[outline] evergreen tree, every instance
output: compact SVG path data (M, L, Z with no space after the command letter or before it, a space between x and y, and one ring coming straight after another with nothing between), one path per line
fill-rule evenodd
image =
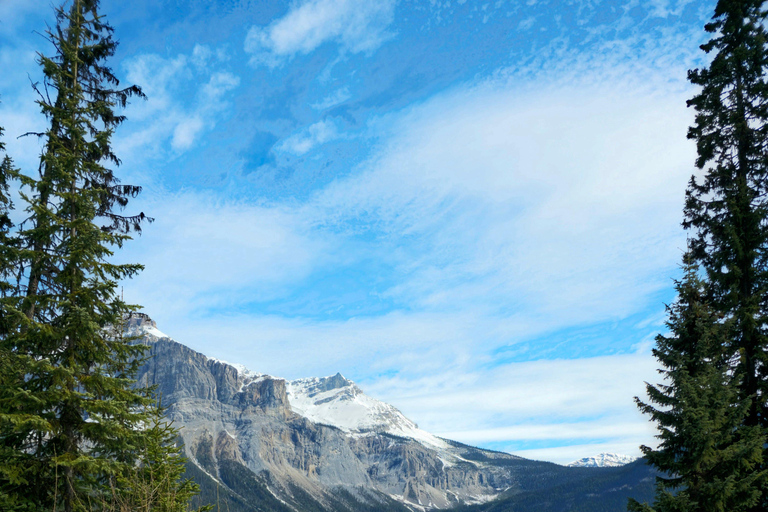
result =
M190 500L199 493L199 486L190 479L183 479L185 471L181 455L182 447L176 444L179 432L163 417L164 410L159 402L148 410L148 422L145 429L146 435L144 439L144 454L139 465L119 478L109 508L109 512L133 512L137 511L166 512L187 512ZM199 508L197 512L204 512L211 509L211 505Z
M5 152L5 143L0 139L0 155L2 159L0 165L0 298L12 296L18 291L17 267L18 241L14 233L14 227L11 217L13 206L10 194L10 185L18 176L18 171L15 167L11 158ZM13 405L23 398L16 395L18 385L24 374L21 360L4 346L0 345L0 417L13 411ZM0 463L0 480L16 483L24 479L25 468L22 460L23 454L19 453L20 439L16 436L8 436L5 431L0 436L0 461L12 461L16 463L7 465ZM23 509L19 500L12 495L0 491L0 510ZM0 340L5 339L9 333L10 325L8 316L0 309ZM0 126L0 137L3 135L3 130Z
M737 358L735 371L741 396L753 400L747 422L768 427L766 403L768 387L768 318L766 311L768 292L768 150L768 85L765 80L768 63L768 35L764 26L768 14L761 0L719 0L712 23L706 24L706 31L717 35L701 47L706 53L716 52L709 67L690 71L689 80L702 91L687 103L697 110L695 125L690 128L688 137L696 141L698 154L697 167L706 170L703 180L691 179L686 198L684 227L693 230L695 235L691 242L691 255L705 270L710 283L712 306L722 312L729 329L726 351Z
M722 316L727 333L722 350L730 362L733 380L740 401L750 401L750 407L742 424L736 427L737 436L749 437L756 426L762 431L763 444L768 440L768 254L768 87L765 79L768 68L768 34L765 27L768 14L762 0L719 0L712 21L704 29L715 36L701 48L713 57L708 68L692 70L689 74L690 81L702 89L688 104L697 111L695 125L690 128L688 137L696 141L698 156L696 165L706 171L702 180L691 179L686 198L684 227L694 231L691 246L692 256L707 273L712 305ZM768 510L768 488L764 477L755 484L760 486L760 498L753 510ZM768 444L764 444L763 460L754 470L763 474L768 468Z
M768 311L768 87L765 77L768 66L768 39L765 27L767 14L763 0L718 0L712 20L704 29L714 36L700 48L712 56L709 66L689 71L689 80L701 90L687 104L696 110L695 122L687 136L697 142L697 167L703 171L701 178L691 177L686 194L683 226L691 232L687 262L700 268L706 295L698 294L698 306L694 307L687 284L679 287L680 301L670 313L670 338L660 337L656 354L670 383L648 389L651 401L661 405L659 409L640 403L641 408L659 424L661 444L658 450L643 449L650 462L671 477L660 480L656 503L657 510L768 510ZM685 331L681 320L687 316L702 323L699 332ZM675 360L686 356L695 371L678 372ZM685 282L694 283L689 267Z
M636 399L642 411L649 414L659 429L660 446L656 451L646 446L640 447L648 461L669 476L658 478L655 508L630 500L629 510L638 512L665 511L689 512L700 511L737 512L747 510L758 502L760 495L757 485L762 477L756 469L761 459L762 439L760 429L754 426L748 430L738 430L747 416L751 402L738 399L738 390L732 387L729 362L722 349L727 331L719 316L708 303L706 287L693 264L685 267L685 277L676 284L678 299L668 310L670 335L658 335L653 353L662 366L659 372L664 378L664 384L646 386L651 405Z
M195 486L179 479L184 463L171 443L176 433L170 426L158 433L158 411L152 389L136 387L134 377L143 360L144 346L123 338L118 332L131 308L117 295L117 283L136 274L142 267L136 264L115 264L110 261L115 249L120 248L144 219L144 215L124 216L119 213L141 189L121 184L110 167L120 165L111 147L111 137L124 118L114 112L133 96L144 96L136 85L123 89L105 61L114 54L117 45L110 26L99 12L99 0L72 0L57 10L57 25L46 34L56 50L54 57L39 56L45 80L37 101L50 126L41 135L45 141L38 178L19 174L23 187L22 199L27 203L28 220L11 236L8 222L0 233L10 236L1 254L12 254L4 264L21 282L0 299L0 499L2 510L70 512L113 508L122 495L115 488L139 467L169 476L157 503L162 503L170 494L187 498ZM0 200L7 188L0 187Z
M5 153L5 144L2 140L4 129L0 126L0 259L0 298L14 293L16 279L15 274L17 257L16 250L18 244L13 232L14 226L10 215L13 209L13 205L10 194L10 186L12 182L18 179L18 169L16 169L10 156ZM2 333L2 327L0 327L0 333Z

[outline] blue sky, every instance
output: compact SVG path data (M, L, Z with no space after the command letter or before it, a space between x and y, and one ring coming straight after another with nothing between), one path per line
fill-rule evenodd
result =
M653 427L636 410L632 397L643 393L643 380L657 380L650 348L663 323L686 237L680 226L685 184L693 170L695 148L685 135L693 116L684 103L694 92L685 79L687 69L702 64L703 26L715 6L710 0L416 1L297 0L292 2L233 0L102 0L121 45L112 64L121 80L143 86L149 100L132 102L114 142L125 182L144 185L144 194L131 207L157 218L117 259L144 263L145 273L125 285L125 298L143 305L164 332L206 354L286 378L343 373L376 397L394 404L428 431L472 444L510 451L527 457L564 462L605 451L638 455L638 444L653 444ZM0 1L0 120L11 155L27 172L36 169L39 143L15 136L44 126L28 81L39 78L34 53L52 51L37 32L52 22L52 11L31 0Z

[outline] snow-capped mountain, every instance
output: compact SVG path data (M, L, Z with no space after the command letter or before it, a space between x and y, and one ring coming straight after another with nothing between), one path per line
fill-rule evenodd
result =
M447 449L449 445L444 441L421 429L394 407L364 394L356 384L338 373L334 376L319 378L306 378L288 382L286 387L291 408L294 412L315 422L334 426L348 433L359 434L374 432L383 432L393 435L413 439L431 448Z
M170 339L168 336L157 328L156 322L144 313L134 312L125 320L124 328L126 337L137 337L141 338L143 342L153 342L165 338Z
M626 465L638 459L637 457L611 453L602 453L593 457L586 457L576 461L567 464L568 467L617 467Z
M588 502L612 496L616 489L633 489L646 480L644 467L637 475L603 475L605 489L596 491L593 471L566 468L555 464L526 460L510 454L485 450L438 438L422 430L394 407L365 394L356 384L340 375L289 381L200 354L166 336L147 315L133 315L128 322L126 333L149 346L149 358L137 375L139 385L156 386L169 418L179 430L188 462L187 471L203 488L198 505L214 503L231 512L297 512L307 510L330 512L424 512L463 504L480 506L500 497L510 511L532 500L558 501L577 499ZM566 477L572 497L553 497L551 489L560 489ZM620 495L622 505L626 503L626 494ZM652 492L652 477L646 487Z

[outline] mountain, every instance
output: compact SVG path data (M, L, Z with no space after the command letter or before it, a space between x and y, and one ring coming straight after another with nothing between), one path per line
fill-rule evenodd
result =
M569 468L546 462L530 461L510 454L481 449L436 437L422 430L393 406L367 396L356 384L340 375L291 381L248 370L244 367L207 357L165 336L147 315L135 315L129 320L128 333L148 345L150 358L137 376L141 385L156 385L169 418L179 428L188 461L188 474L203 487L198 504L211 503L228 512L289 511L315 512L394 511L458 508L481 511L507 502L513 511L522 502L529 511L571 510L575 508L545 508L549 506L613 497L625 504L628 496L647 500L653 493L653 472L641 464L635 473L619 473L613 468Z
M586 457L568 464L569 467L617 467L625 465L635 461L638 457L609 453L602 453L593 457Z

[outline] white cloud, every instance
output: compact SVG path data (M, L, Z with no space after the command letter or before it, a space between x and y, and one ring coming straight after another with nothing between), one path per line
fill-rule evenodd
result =
M342 88L337 90L333 93L327 96L320 101L316 103L311 105L313 109L322 111L342 103L351 97L351 95L347 87Z
M339 132L333 120L324 120L318 122L299 132L290 136L277 145L277 151L290 153L296 155L303 155L312 149L317 146L336 139L340 137Z
M252 55L251 63L263 63L273 66L279 64L283 58L289 58L298 53L303 54L310 53L323 43L332 41L338 44L342 50L354 53L372 51L392 35L386 31L394 16L395 0L386 0L370 2L362 2L354 0L308 0L301 3L294 3L287 14L266 27L251 27L245 41L245 51Z
M578 359L542 360L507 364L479 370L456 372L465 368L452 369L444 373L417 377L399 375L388 379L382 379L371 385L372 390L385 396L413 414L417 412L431 429L446 432L462 432L467 436L488 441L503 440L503 428L527 429L531 425L540 430L544 419L559 432L559 424L592 418L633 419L639 418L631 397L644 394L644 380L655 380L656 363L648 353L639 353ZM560 434L527 433L523 439L533 439L547 437L560 438ZM580 436L594 428L585 426ZM477 425L484 425L482 430L477 430ZM459 411L471 411L470 415Z
M198 116L181 120L176 126L174 130L171 145L174 150L180 151L188 149L192 146L196 138L203 128L203 122Z
M682 239L679 223L683 194L694 152L684 135L691 116L684 106L685 91L678 85L666 90L651 80L577 84L554 83L529 89L501 79L448 93L372 123L372 132L386 134L379 150L356 171L320 191L306 203L247 207L194 200L172 201L156 216L169 219L166 225L152 228L167 234L150 245L152 257L135 295L152 310L173 299L159 314L162 329L206 353L287 377L335 373L370 376L365 385L373 395L393 402L427 429L469 442L500 442L509 434L533 440L562 440L570 426L588 420L574 442L587 446L578 456L594 455L592 447L609 437L619 446L653 442L650 428L634 407L632 397L643 392L643 380L652 379L654 364L648 353L589 359L508 364L489 371L494 351L560 329L624 318L645 308L652 293L671 284L667 273L677 266ZM376 257L395 270L394 285L382 293L412 311L334 321L229 312L225 307L290 295L320 267L359 258L350 248L361 223L376 231ZM338 134L328 120L282 141L281 150L301 155ZM188 317L184 311L208 311L202 319ZM396 378L375 378L396 371Z
M657 17L666 18L670 16L680 16L687 5L693 3L695 0L651 0L648 4L651 10L651 15ZM625 9L629 10L629 6Z
M154 227L166 234L148 246L155 255L134 291L166 332L208 354L290 378L339 372L364 376L364 386L372 395L391 401L427 429L469 442L499 443L513 435L529 441L566 441L568 430L579 448L560 449L564 462L603 451L631 452L626 447L652 443L652 428L633 406L632 397L643 392L643 380L653 379L655 364L647 353L584 359L505 364L492 370L494 349L519 345L532 338L563 329L621 319L644 311L655 291L668 287L684 242L679 223L685 183L692 169L694 149L684 136L692 114L684 108L688 89L663 73L611 61L601 73L578 62L557 80L539 78L527 84L501 77L476 86L460 87L405 110L371 121L369 132L381 142L369 160L304 202L251 206L207 203L198 199L168 203L169 224ZM396 268L383 295L403 309L381 315L332 321L304 318L248 312L250 304L281 297L294 300L302 285L311 287L317 269L372 256L385 268ZM331 119L288 137L277 149L300 155L340 135ZM376 241L358 253L360 232ZM555 457L554 452L531 450L527 454ZM224 225L238 236L219 234Z
M34 132L43 132L48 128L44 117L39 113L39 108L35 103L36 97L28 90L9 98L0 95L0 126L5 129L1 140L6 144L6 152L14 161L16 166L27 172L33 172L38 168L43 140L33 135L20 137L23 133Z
M126 74L126 82L140 86L147 97L146 101L134 100L130 107L131 111L130 119L135 122L154 116L160 112L167 111L173 106L176 88L183 82L190 82L192 77L189 67L188 57L181 55L171 58L165 58L155 54L142 54L126 60L123 64Z
M333 374L340 371L351 376L383 373L396 369L408 375L444 373L468 362L472 356L469 348L475 339L492 339L506 328L504 319L492 319L474 312L457 313L412 313L394 312L380 316L352 318L344 320L325 320L314 318L288 318L277 315L247 315L236 310L216 314L216 319L178 316L184 309L197 310L209 303L215 309L221 300L217 292L226 289L219 271L204 276L214 282L184 283L195 295L188 293L176 300L182 303L175 314L161 310L157 315L164 332L212 356L231 361L238 361L256 370L290 378ZM225 298L235 304L244 299L271 298L287 291L291 284L301 280L312 270L338 262L337 252L344 253L344 246L335 247L332 240L317 240L308 235L303 240L292 237L293 248L291 252L272 252L273 258L258 263L257 280L249 283L238 281L236 289L228 292ZM152 288L154 279L149 275L140 277L144 288ZM210 344L209 340L227 338L228 344ZM275 281L263 276L275 273ZM171 270L172 275L178 274L179 270ZM190 265L189 276L195 272ZM179 249L179 256L186 251Z
M177 154L193 147L201 134L215 126L218 116L227 106L226 95L240 85L239 77L210 65L211 62L224 60L220 52L215 52L206 46L196 45L191 55L178 55L172 58L165 58L155 54L144 54L133 57L124 62L127 82L139 85L147 96L147 101L134 100L129 107L127 114L130 122L119 134L115 144L119 154L143 154L162 155L168 146ZM193 95L187 94L189 90L197 92Z
M670 284L667 272L676 267L684 240L679 224L683 195L695 153L685 136L691 113L685 109L685 95L678 90L662 94L622 83L573 87L558 85L527 92L501 82L445 95L381 123L393 134L380 151L353 178L338 181L318 195L317 203L328 224L353 228L359 218L373 219L382 230L401 274L401 283L387 292L397 299L424 308L443 308L471 304L499 305L547 326L568 325L621 318L638 309L651 294Z
M243 301L268 299L281 293L292 284L304 278L318 265L322 265L327 243L311 233L302 219L289 210L234 203L221 203L211 198L191 193L172 194L160 193L134 206L150 213L157 221L145 229L143 235L128 245L122 256L126 261L139 260L147 267L137 278L125 284L127 296L145 306L149 314L173 326L190 321L187 316L211 308L235 306ZM189 337L193 343L197 337Z
M240 79L237 76L227 72L218 72L212 75L208 83L203 87L202 92L206 100L211 101L220 101L224 94L238 87L240 83Z

